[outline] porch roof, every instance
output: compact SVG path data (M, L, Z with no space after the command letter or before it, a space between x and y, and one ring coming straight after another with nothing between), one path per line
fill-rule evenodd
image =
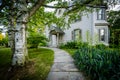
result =
M62 31L63 30L58 27L54 27L50 32L50 34L55 34L59 33L60 34L64 34L64 32Z

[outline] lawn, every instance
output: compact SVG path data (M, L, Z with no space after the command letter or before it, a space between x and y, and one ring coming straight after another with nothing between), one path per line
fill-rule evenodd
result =
M48 74L53 63L54 56L53 52L54 53L52 50L43 48L35 49L30 49L28 50L29 54L29 62L23 67L18 67L14 69L15 70L11 72L13 73L9 72L8 71L10 67L11 59L11 54L12 56L10 49L8 48L0 48L0 80L7 80L6 76L7 77L9 77L9 80L46 80L46 78Z

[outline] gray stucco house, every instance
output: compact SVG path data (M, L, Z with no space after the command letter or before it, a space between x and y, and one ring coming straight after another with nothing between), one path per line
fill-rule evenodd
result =
M94 10L92 13L88 13L88 15L86 15L82 16L79 20L79 18L76 20L71 24L70 23L70 28L66 29L63 30L59 28L54 24L50 27L47 27L46 25L45 34L48 39L49 37L49 41L48 45L52 47L56 47L60 45L61 43L65 43L71 41L78 41L87 42L92 45L99 44L101 44L110 45L108 44L109 40L109 33L108 22L106 20L106 9L104 8L99 8L98 10ZM58 16L58 17L62 15L65 10L63 9L59 9L58 11L57 9L56 16Z

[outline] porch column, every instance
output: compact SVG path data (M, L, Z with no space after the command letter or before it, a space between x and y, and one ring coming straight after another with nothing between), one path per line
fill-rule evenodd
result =
M58 32L56 36L57 42L57 48L59 44L59 34Z
M57 44L56 35L52 35L52 47L57 47Z

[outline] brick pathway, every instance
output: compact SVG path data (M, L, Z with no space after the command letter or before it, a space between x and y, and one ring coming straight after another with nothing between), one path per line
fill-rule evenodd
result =
M48 75L47 80L85 80L83 75L82 74L75 66L73 62L74 62L73 58L66 52L63 50L56 48L49 48L53 50L55 54L54 55L54 63L51 69L51 70Z

